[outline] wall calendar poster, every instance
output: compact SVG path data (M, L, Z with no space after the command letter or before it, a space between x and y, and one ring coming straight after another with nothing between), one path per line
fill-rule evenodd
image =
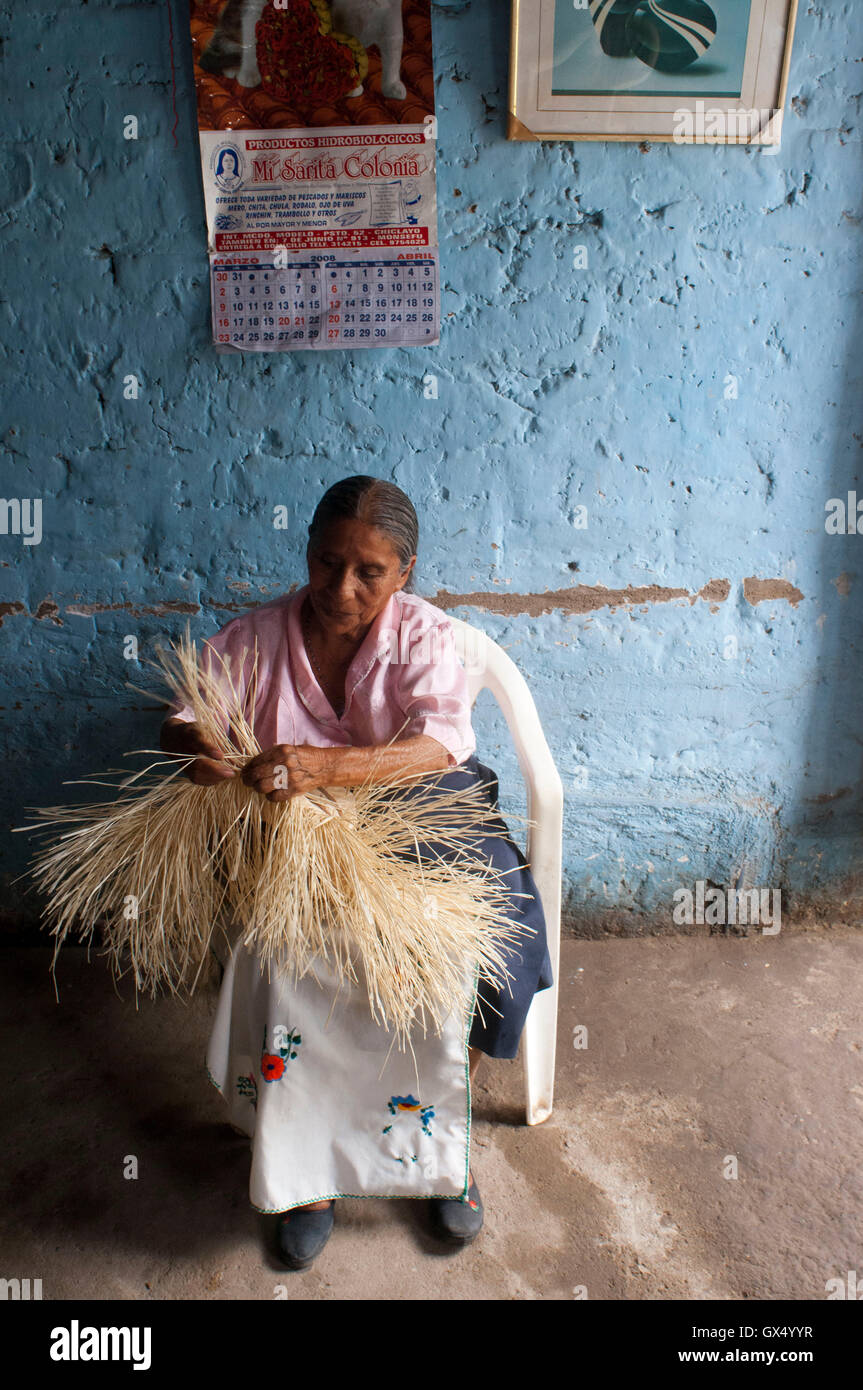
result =
M435 127L430 0L190 0L199 135L206 214L214 344L221 352L434 345L439 341L439 277L435 183Z

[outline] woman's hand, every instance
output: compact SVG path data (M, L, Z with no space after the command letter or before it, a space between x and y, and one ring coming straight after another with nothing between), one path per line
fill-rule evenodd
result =
M332 749L325 747L279 744L258 754L245 765L242 772L243 782L271 801L284 801L294 796L303 794L332 783L329 773Z
M197 754L194 761L184 769L183 774L196 785L213 785L236 775L235 770L225 763L223 754L219 748L204 737L198 725L194 722L172 719L168 719L163 723L160 735L160 747L167 752L186 756Z

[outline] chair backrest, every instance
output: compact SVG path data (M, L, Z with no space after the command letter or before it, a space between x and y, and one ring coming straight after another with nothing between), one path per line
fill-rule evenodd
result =
M500 707L508 726L528 792L528 816L533 817L541 811L561 813L563 795L561 781L550 752L532 695L523 676L506 652L484 632L463 620L450 615L454 627L457 652L466 671L472 704L481 690L488 688Z
M491 686L489 650L498 646L482 630L460 619L450 616L455 632L456 646L459 658L466 671L472 706L482 689Z
M481 689L488 688L500 706L513 739L527 792L527 813L531 821L526 838L526 858L532 870L544 911L554 978L553 987L536 995L529 1011L525 1031L524 1063L528 1097L527 1114L528 1124L538 1124L552 1113L558 992L560 965L560 922L561 916L563 787L545 737L531 692L517 667L501 647L479 629L450 615L454 627L457 651L466 672L472 705Z

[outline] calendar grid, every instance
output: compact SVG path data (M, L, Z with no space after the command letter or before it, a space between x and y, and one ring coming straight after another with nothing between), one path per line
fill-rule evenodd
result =
M257 351L316 348L433 345L439 341L437 253L397 260L339 251L336 256L295 256L279 267L265 259L226 261L220 257L212 265L212 299L215 342L227 348Z

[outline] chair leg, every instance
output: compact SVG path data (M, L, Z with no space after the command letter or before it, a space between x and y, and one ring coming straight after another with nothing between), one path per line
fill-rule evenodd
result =
M553 986L535 995L526 1019L524 1035L524 1065L527 1099L526 1116L528 1125L537 1125L550 1117L553 1107L558 989L556 981Z

